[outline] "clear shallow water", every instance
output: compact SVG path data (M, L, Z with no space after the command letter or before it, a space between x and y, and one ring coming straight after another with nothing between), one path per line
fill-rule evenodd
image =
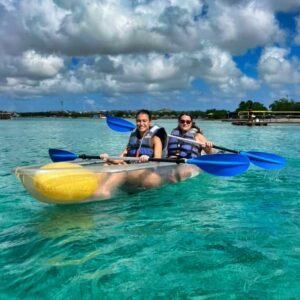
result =
M299 126L276 125L262 128L235 127L230 124L218 122L202 122L201 127L209 138L219 145L234 149L263 151L275 153L287 157L288 165L284 170L273 172L260 169L253 166L242 175L230 178L220 178L204 174L184 182L137 194L96 203L68 206L59 206L43 204L31 198L10 171L13 167L50 162L47 153L49 147L66 149L79 154L95 154L105 151L112 154L119 154L129 135L110 131L103 120L24 119L0 122L0 259L1 273L0 299L210 299L295 299L299 298L300 248L299 235L300 205L299 179L300 165L300 145ZM159 120L169 130L175 125L175 120Z

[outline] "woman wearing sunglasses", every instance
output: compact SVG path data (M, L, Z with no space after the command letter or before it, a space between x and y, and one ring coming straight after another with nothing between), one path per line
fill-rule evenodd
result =
M168 158L193 158L201 155L203 150L207 154L213 154L213 146L212 142L208 141L193 121L193 117L188 113L181 113L178 118L178 126L172 130L171 135L175 137L170 137L168 141ZM187 178L195 176L199 174L199 168L194 165L189 165L183 164L178 166L177 172L170 173L169 178L169 182L176 182L181 181ZM175 138L177 137L182 138L186 140L191 140L191 142L180 140ZM192 143L193 141L197 143Z
M201 155L203 150L206 154L213 154L213 143L207 140L200 130L193 121L193 117L188 113L181 113L178 118L178 125L171 133L172 136L177 136L189 140L195 141L197 143L191 143L171 137L168 142L168 157L185 158L193 158Z

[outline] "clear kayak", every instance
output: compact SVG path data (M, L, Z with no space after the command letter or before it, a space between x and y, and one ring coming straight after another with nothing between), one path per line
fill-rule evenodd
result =
M33 197L40 201L48 203L64 204L68 204L97 201L109 199L115 196L119 193L133 193L152 188L156 188L168 183L173 183L193 177L200 173L200 169L195 165L177 164L166 162L158 162L136 163L116 165L107 165L102 162L96 161L86 161L82 160L75 163L63 162L50 163L45 165L41 165L15 168L14 172L25 188Z

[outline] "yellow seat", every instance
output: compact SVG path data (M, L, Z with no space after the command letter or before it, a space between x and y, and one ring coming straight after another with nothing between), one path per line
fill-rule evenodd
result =
M72 203L86 200L90 198L96 190L98 183L96 175L92 172L78 164L63 162L53 163L45 165L41 168L37 175L34 176L33 180L36 191L44 197L50 202L63 203Z

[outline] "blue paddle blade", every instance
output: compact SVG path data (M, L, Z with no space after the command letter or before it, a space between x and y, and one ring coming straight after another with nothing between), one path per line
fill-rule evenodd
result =
M55 149L49 149L49 155L51 159L53 162L57 162L72 161L78 158L79 157L75 154L71 152L65 150Z
M239 153L246 156L249 158L250 162L259 167L269 170L278 170L282 168L286 165L286 161L283 157L270 153L262 152L258 152L252 151L254 152L241 152Z
M134 130L136 126L132 123L128 121L117 117L111 116L108 115L106 119L106 120L108 127L112 129L113 130L121 132L130 132Z
M245 156L237 154L213 154L211 155L206 155L195 158L189 159L186 162L189 164L195 164L204 171L211 174L219 176L234 176L242 173L248 169L250 163L249 159Z

